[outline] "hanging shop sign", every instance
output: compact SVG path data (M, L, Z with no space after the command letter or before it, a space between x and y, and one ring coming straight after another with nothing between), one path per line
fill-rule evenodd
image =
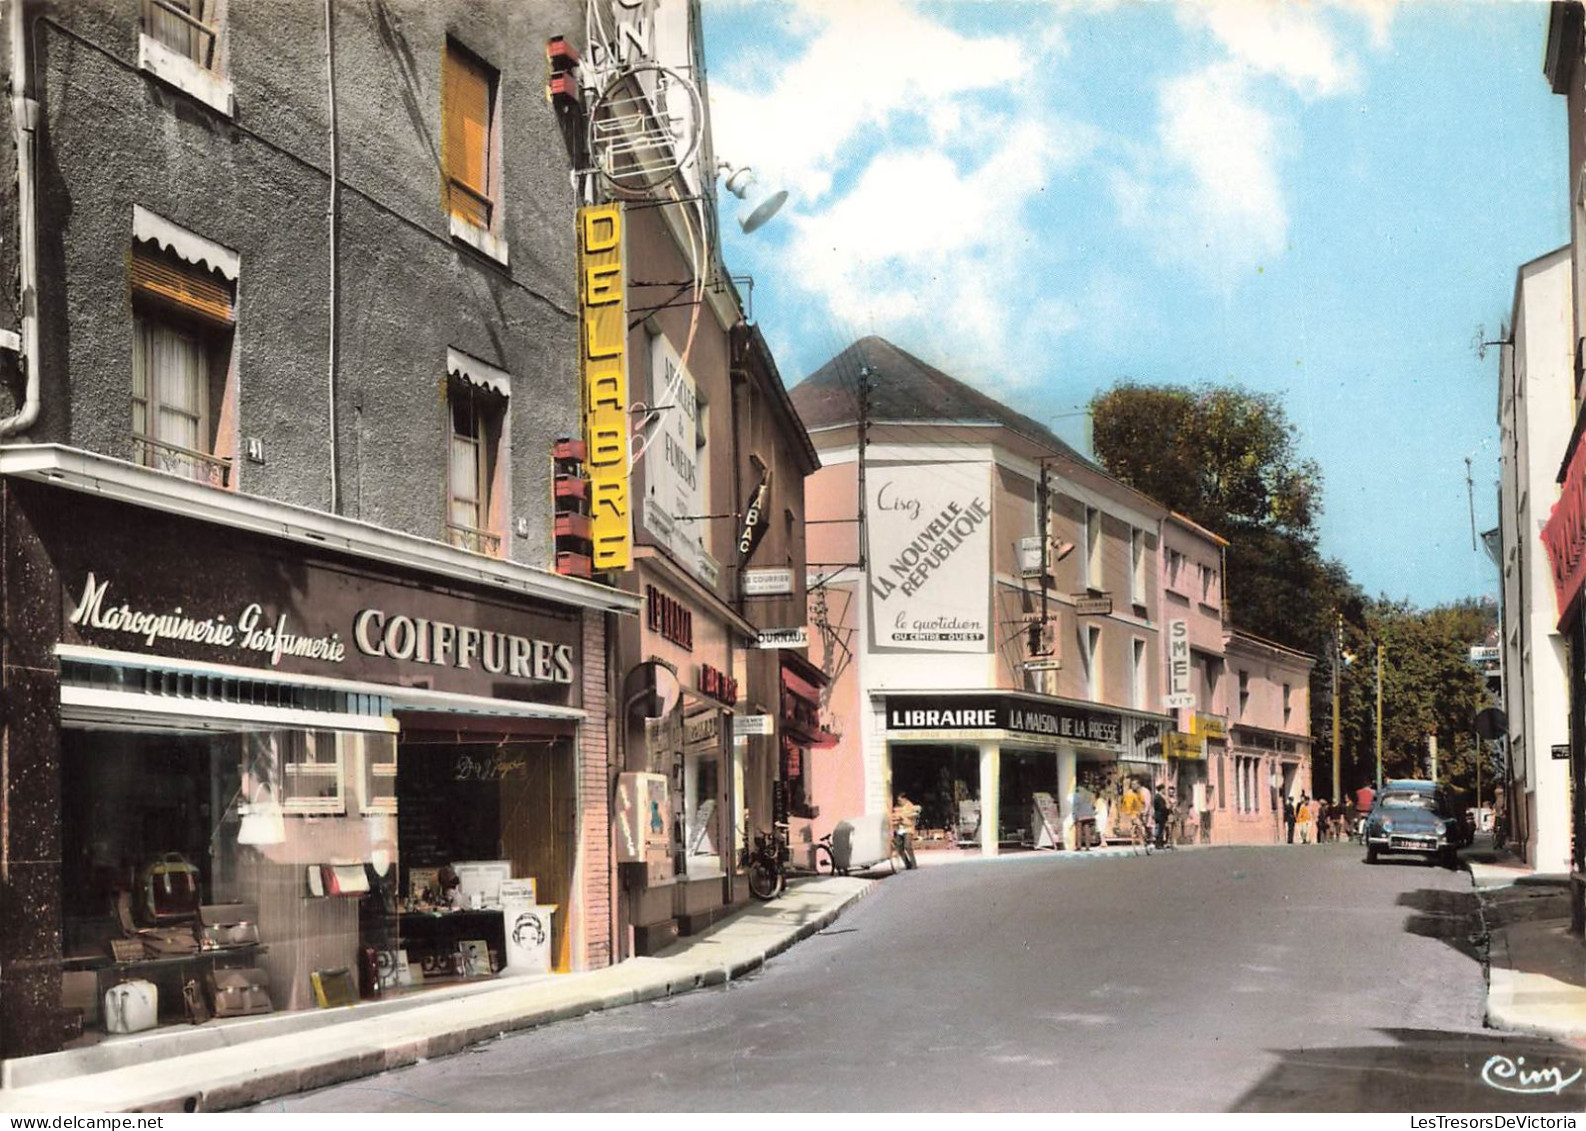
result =
M771 473L767 468L744 514L737 546L740 562L747 562L753 555L768 529L769 492Z
M586 468L590 483L590 512L594 570L600 572L631 568L632 530L630 496L626 294L622 207L620 203L580 207L578 214L580 329L580 365L583 393L584 433L587 447Z
M991 567L990 466L974 462L874 467L867 486L867 555L872 637L877 646L924 652L986 653L990 648L991 591L987 581Z
M729 706L736 704L738 697L738 683L736 679L722 672L711 665L702 663L699 669L699 690L703 695Z
M1547 554L1561 624L1586 581L1586 439L1576 443L1561 480L1561 493L1542 529L1540 537Z
M1195 694L1190 690L1191 655L1188 622L1182 618L1168 621L1169 633L1168 655L1169 693L1163 697L1164 707L1169 709L1186 708L1193 709L1197 702Z
M651 411L643 427L642 456L645 487L643 523L648 534L689 574L712 589L719 581L720 563L705 550L705 531L714 517L710 509L702 463L706 449L701 438L701 410L696 383L677 351L663 334L650 337L651 370L650 381Z
M770 715L738 715L733 717L733 738L755 736L771 736L774 732L774 718Z
M1110 593L1100 595L1076 594L1071 597L1076 615L1083 616L1104 616L1111 615L1113 608L1112 599Z
M1225 741L1228 736L1227 722L1224 716L1195 712L1192 718L1191 733L1196 736L1216 740Z
M1096 744L1116 748L1122 744L1123 719L1120 714L1023 697L1004 695L937 696L890 696L887 701L887 727L889 731L949 730L1002 731Z
M803 648L808 646L808 630L804 625L795 627L764 629L757 630L754 645L757 649Z
M773 567L749 569L744 570L741 576L742 592L744 596L763 596L786 595L794 592L794 577L792 568Z
M1568 744L1552 744L1550 750L1552 760L1568 761L1570 756L1570 748Z
M1164 751L1167 757L1183 760L1204 760L1205 756L1201 738L1196 735L1173 730L1164 736Z

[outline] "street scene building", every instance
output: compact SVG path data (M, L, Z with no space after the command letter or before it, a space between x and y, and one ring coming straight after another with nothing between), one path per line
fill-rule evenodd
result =
M1557 497L1558 469L1570 438L1574 373L1570 249L1562 248L1518 269L1515 286L1511 343L1504 345L1500 365L1499 422L1503 444L1500 484L1503 586L1502 676L1508 726L1507 734L1510 837L1532 867L1547 873L1568 874L1571 839L1569 805L1569 653L1558 626L1561 613L1544 543L1522 534L1539 528Z
M840 743L811 761L810 795L821 812L794 833L814 840L862 814L885 814L900 796L919 806L919 846L972 847L987 856L1006 848L1073 846L1071 804L1077 786L1098 800L1100 837L1129 839L1121 804L1124 792L1159 786L1177 809L1222 842L1274 843L1270 795L1254 790L1253 760L1228 760L1220 539L1117 481L1047 430L880 338L864 338L794 388L793 397L821 454L822 468L809 481L812 636L831 682L826 708L841 727ZM1307 664L1282 674L1296 693L1279 720L1261 697L1258 726L1284 732L1283 788L1309 787ZM1260 764L1280 772L1270 753Z

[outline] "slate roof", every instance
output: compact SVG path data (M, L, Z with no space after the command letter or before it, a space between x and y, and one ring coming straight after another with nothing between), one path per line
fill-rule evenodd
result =
M1055 435L1050 429L954 378L878 336L866 336L846 348L790 390L794 404L808 429L854 423L858 418L857 375L862 365L868 365L872 375L871 420L880 423L972 422L999 425L1066 458L1104 474L1104 470Z

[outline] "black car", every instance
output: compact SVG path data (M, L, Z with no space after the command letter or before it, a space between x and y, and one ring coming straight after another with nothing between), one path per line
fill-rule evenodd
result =
M1467 829L1457 814L1451 798L1439 787L1430 782L1417 780L1387 782L1379 794L1365 824L1366 864L1376 864L1381 854L1409 854L1435 859L1450 867L1457 864L1457 849L1468 842Z

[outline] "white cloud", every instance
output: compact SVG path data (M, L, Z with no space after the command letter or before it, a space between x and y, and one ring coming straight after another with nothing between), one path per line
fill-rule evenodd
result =
M1205 27L1232 58L1257 73L1274 76L1304 95L1326 97L1351 89L1358 83L1358 68L1352 57L1342 49L1325 18L1325 9L1309 3L1278 3L1273 0L1218 0L1214 3L1180 4L1176 9L1185 25Z
M978 92L995 92L1021 79L1036 61L1016 39L964 36L897 0L866 0L856 3L821 3L805 0L793 5L796 26L810 29L800 56L780 62L770 87L752 92L717 81L711 85L711 109L716 152L726 159L751 165L786 182L806 200L817 201L832 188L834 162L855 139L878 140L898 114L922 114L944 124L950 120L960 99Z
M1374 48L1385 47L1394 9L1393 0L1341 0L1333 4L1277 2L1273 0L1217 0L1175 7L1181 26L1207 32L1219 53L1204 65L1166 81L1159 92L1155 149L1138 153L1131 169L1114 173L1113 186L1123 222L1145 235L1159 258L1183 264L1225 289L1263 260L1282 254L1288 243L1289 217L1282 176L1285 160L1293 155L1297 130L1285 110L1285 89L1309 100L1333 97L1358 89L1361 68L1344 31L1363 24Z
M876 156L853 187L822 212L795 217L784 264L802 288L820 296L837 322L870 326L931 347L931 356L944 365L954 358L973 359L972 368L1016 385L1039 376L1025 365L1078 323L1067 301L1047 297L1036 273L1042 255L1030 240L1029 212L1055 170L1073 155L1041 124L1025 121L985 133L999 140L978 165L964 167L939 149L887 150Z

